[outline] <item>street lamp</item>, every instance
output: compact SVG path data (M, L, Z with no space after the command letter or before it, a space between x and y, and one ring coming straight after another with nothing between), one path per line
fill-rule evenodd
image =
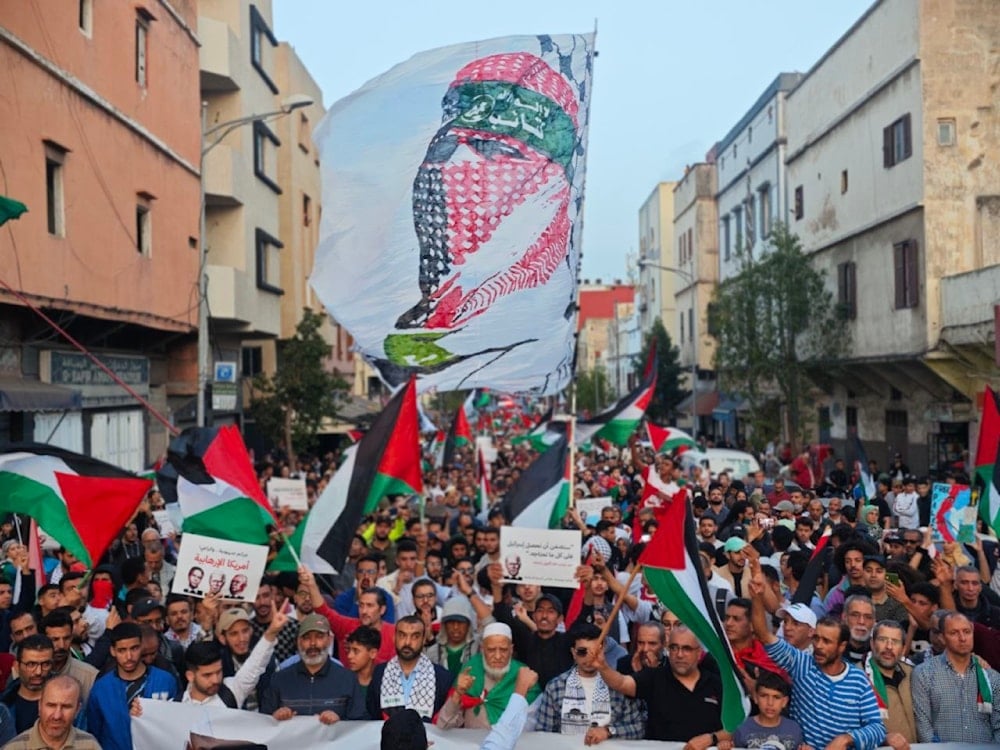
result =
M207 127L207 102L202 102L202 127L200 161L200 238L199 261L199 314L197 348L197 427L204 427L206 423L206 409L205 398L207 381L209 376L209 316L207 296L208 289L206 224L205 156L233 131L248 124L276 119L284 116L297 109L309 106L314 102L311 98L301 93L285 98L278 110L245 116Z
M697 341L697 321L698 315L692 313L692 370L691 374L692 380L691 408L692 430L692 437L697 440L697 405L696 401L697 391L698 354ZM658 264L643 258L639 258L637 266L641 269L645 267L656 268L660 270L670 272L682 277L691 287L695 287L697 280L691 273L682 269ZM697 290L692 288L693 306L697 308Z

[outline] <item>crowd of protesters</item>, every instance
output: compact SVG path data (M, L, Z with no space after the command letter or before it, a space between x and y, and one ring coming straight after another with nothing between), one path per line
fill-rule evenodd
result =
M424 497L389 497L358 529L347 560L336 576L317 576L305 568L265 576L252 605L171 593L179 538L159 532L153 513L163 502L154 489L92 573L64 549L53 550L34 571L14 516L0 525L3 558L0 601L0 742L11 748L57 747L131 749L131 718L142 713L142 697L265 712L278 721L308 715L323 723L384 718L383 747L427 747L422 724L492 730L483 747L511 748L522 730L578 735L583 745L614 739L677 740L688 750L731 747L902 749L916 742L1000 743L1000 577L996 539L981 533L973 544L934 544L931 531L929 481L910 476L897 460L884 475L873 465L877 495L855 500L858 479L831 457L821 480L800 455L775 479L687 469L631 439L630 446L576 454L574 496L608 498L600 513L586 518L571 508L564 525L584 532L578 577L584 605L569 615L571 590L502 583L499 530L506 522L503 498L536 456L528 446L498 439L486 507L476 507L478 479L472 451L460 451L453 464L435 469L429 452ZM657 473L661 502L691 502L708 596L732 648L739 679L752 702L748 718L731 733L722 729L724 664L706 651L686 611L669 611L639 578L625 584L657 525L655 511L637 506L651 471ZM272 476L303 477L314 502L337 469L337 454L286 463L266 460L258 468L262 485ZM819 580L800 592L817 544L825 535ZM282 509L274 551L302 518Z

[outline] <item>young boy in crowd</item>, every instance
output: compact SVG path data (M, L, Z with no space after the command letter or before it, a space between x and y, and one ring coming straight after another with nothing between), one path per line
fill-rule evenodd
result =
M759 709L759 714L748 718L733 732L732 741L720 740L718 746L719 750L730 750L734 747L797 750L804 741L801 729L796 722L782 715L790 700L790 686L782 677L772 672L762 670L757 681L754 696Z

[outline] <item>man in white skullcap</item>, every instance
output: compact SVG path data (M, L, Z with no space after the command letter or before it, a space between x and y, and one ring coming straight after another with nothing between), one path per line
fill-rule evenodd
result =
M489 728L497 723L504 711L515 688L518 673L523 664L513 658L513 640L511 628L504 623L491 623L485 627L480 652L471 657L463 666L460 674L456 679L448 698L438 715L437 726L443 729L458 727L475 728ZM537 686L532 686L526 696L528 704L532 703L540 692Z

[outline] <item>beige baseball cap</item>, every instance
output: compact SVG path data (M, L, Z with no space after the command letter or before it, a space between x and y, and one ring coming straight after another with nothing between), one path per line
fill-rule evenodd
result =
M224 611L220 616L216 628L216 634L223 634L229 630L234 624L240 621L245 621L249 622L250 618L247 612L241 608L232 608Z

